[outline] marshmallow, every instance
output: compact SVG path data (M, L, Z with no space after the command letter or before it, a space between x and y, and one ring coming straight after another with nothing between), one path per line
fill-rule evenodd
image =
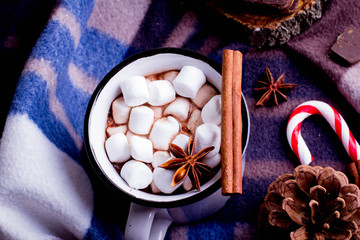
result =
M201 111L197 108L192 111L190 116L186 127L190 130L190 132L194 134L196 130L196 129L199 125L203 124L203 122L201 118Z
M145 138L137 136L131 136L130 139L130 152L132 157L137 160L148 163L151 163L153 159L153 149L152 142L149 140Z
M179 128L180 128L178 121L174 118L170 116L169 116L157 120L154 124L149 136L149 138L152 142L155 149L160 150L168 150L170 141L171 141L174 136L175 135L179 132Z
M158 106L149 106L154 112L154 118L155 120L159 119L163 117L163 108Z
M196 97L191 99L195 105L201 108L214 96L218 94L217 93L215 89L211 86L208 84L204 84L199 90L196 96Z
M174 79L173 84L176 92L181 96L189 98L195 98L199 89L200 89L202 85L206 82L206 78L203 72L199 69L193 66L184 66L181 70L177 77Z
M173 71L169 71L164 74L164 79L169 81L172 82L177 76L179 72L175 70L171 70Z
M213 97L212 97L204 106L201 113L201 117L204 123L212 123L218 125L221 123L221 95L217 95Z
M137 134L144 135L149 133L154 121L154 111L150 108L146 106L140 106L132 108L129 119L129 129L133 132Z
M114 163L119 163L124 162L129 159L130 159L130 149L129 144L126 137L123 133L119 133L114 135L113 135L106 140L105 144L105 148L110 161Z
M147 83L146 79L142 76L132 76L122 82L120 88L121 86L122 93L124 97L125 103L129 106L137 106L147 102L149 99L149 92Z
M180 147L186 152L188 148L188 142L189 144L190 137L184 134L180 134L176 136L172 142L174 144Z
M156 186L153 180L150 185L151 191L152 193L157 194L162 192L156 187Z
M202 159L200 160L203 162L207 165L212 168L214 168L220 164L221 160L221 155L222 154L218 153L214 156L209 157L207 156L206 156Z
M141 136L134 133L130 131L126 131L128 132L125 134L128 140L129 143L131 138L133 136L137 136L141 137Z
M157 74L154 74L146 76L145 77L148 83L151 81L159 80L158 79Z
M171 157L168 151L156 151L153 156L152 166L155 168L171 159Z
M166 169L159 167L158 167L154 169L153 174L153 179L154 183L158 189L162 192L166 194L169 194L173 192L179 187L183 184L181 183L173 187L171 187L173 176L176 170L172 170Z
M150 105L155 106L161 106L169 103L175 100L176 96L175 97L176 94L173 86L169 81L165 80L155 80L157 81L152 81L148 83L149 95L149 99L148 101Z
M106 132L109 137L113 135L119 133L123 133L124 135L127 131L128 130L127 125L118 125L120 126L107 127Z
M197 127L195 134L195 152L197 152L204 148L214 146L215 148L207 154L207 157L211 157L216 155L219 152L220 148L221 136L221 132L220 128L216 125L211 123L205 123Z
M190 191L193 187L193 186L189 177L188 175L184 180L182 185L185 191Z
M120 124L126 123L128 120L131 107L128 106L125 102L124 98L122 97L118 97L112 102L111 107L111 112L114 119L115 123Z
M153 175L151 169L145 164L141 162L134 160L128 160L123 166L120 172L120 176L127 182L130 187L137 189L143 189L149 186L152 181L152 177Z
M164 112L165 115L171 115L175 117L181 121L185 121L188 117L190 108L190 103L189 99L181 97L178 97L177 99L168 105Z

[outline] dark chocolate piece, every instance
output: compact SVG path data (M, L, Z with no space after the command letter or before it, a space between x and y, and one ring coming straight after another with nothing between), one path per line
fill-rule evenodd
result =
M354 27L352 26L351 26L346 28L342 34L338 37L336 43L332 46L331 51L334 53L343 60L344 60L349 64L353 64L359 61L360 59L360 31Z

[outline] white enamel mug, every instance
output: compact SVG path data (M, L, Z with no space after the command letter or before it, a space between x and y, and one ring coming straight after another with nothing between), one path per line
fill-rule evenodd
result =
M201 191L193 190L183 193L166 195L149 193L129 187L116 171L108 159L104 148L105 134L105 128L110 107L113 100L121 93L120 84L125 79L135 75L148 75L169 70L179 70L186 65L192 65L202 70L209 82L221 92L221 65L209 58L198 53L183 49L175 48L162 48L147 51L137 54L123 61L107 74L95 90L90 100L85 119L84 131L85 149L90 163L101 180L111 189L130 199L131 203L125 233L125 239L133 239L140 240L155 239L159 240L164 238L169 225L173 222L185 223L201 219L214 213L224 206L229 196L221 195L221 169L216 173L210 180L201 186ZM242 97L242 114L243 130L242 134L243 164L244 169L246 148L249 138L250 124L248 110L244 97Z

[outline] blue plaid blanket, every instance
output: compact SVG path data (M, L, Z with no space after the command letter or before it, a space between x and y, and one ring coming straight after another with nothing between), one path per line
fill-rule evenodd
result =
M287 143L285 130L289 115L298 104L308 100L320 100L330 104L344 117L356 139L360 138L359 116L360 108L360 64L345 68L331 61L327 55L330 48L347 24L352 24L360 28L360 2L356 0L334 0L330 2L324 16L307 31L291 40L288 44L267 49L254 49L246 43L233 25L231 31L227 31L226 22L215 21L211 17L199 13L181 1L151 0L66 0L57 2L29 55L20 75L9 112L1 114L7 116L0 147L0 239L122 239L129 203L108 191L89 173L86 159L83 154L83 130L86 107L93 91L102 78L117 64L136 53L157 47L174 47L190 49L205 55L221 63L223 49L239 50L244 54L242 90L249 108L251 127L250 138L246 156L246 164L243 180L243 195L232 196L221 210L206 219L186 224L171 224L165 239L255 239L259 236L257 228L258 211L266 193L268 185L279 175L292 172L299 162ZM338 170L347 172L345 164L350 160L340 141L325 120L317 115L303 122L302 133L315 159L312 165L331 166ZM266 67L270 68L275 78L285 71L285 82L299 84L288 96L288 101L272 107L255 107L258 96L254 90ZM5 40L3 49L10 46L13 39Z

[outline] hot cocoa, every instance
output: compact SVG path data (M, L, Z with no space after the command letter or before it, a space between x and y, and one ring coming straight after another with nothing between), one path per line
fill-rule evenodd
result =
M180 70L172 70L145 76L133 76L122 82L120 87L122 92L112 103L108 116L106 131L105 148L110 161L123 179L127 182L130 187L158 194L169 194L175 191L188 191L195 188L187 176L179 185L170 186L176 169L166 169L159 166L174 158L169 150L169 143L174 144L187 151L189 140L194 138L195 144L195 153L204 148L214 146L213 150L200 160L212 168L217 170L220 166L220 135L221 99L218 91L210 84L206 80L204 73L199 69L193 66L185 66Z

